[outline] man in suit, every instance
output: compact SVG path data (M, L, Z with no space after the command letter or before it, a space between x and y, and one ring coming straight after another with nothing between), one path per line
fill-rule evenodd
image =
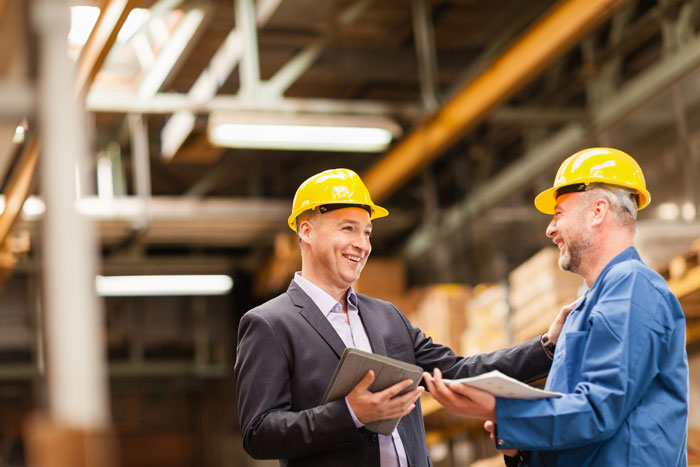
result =
M448 347L434 343L420 330L414 327L393 304L353 292L352 284L358 279L371 250L371 220L388 215L387 210L373 203L367 189L357 174L348 169L334 169L313 176L298 187L288 225L298 234L302 256L302 271L296 273L287 292L246 313L240 321L235 369L239 417L246 451L255 458L279 459L282 466L355 467L430 467L419 399L422 386L396 397L411 381L403 381L375 394L368 390L375 376L370 371L345 398L324 404L320 403L343 351L347 346L370 351L417 365L429 371L438 367L447 377L456 378L472 376L495 369L524 381L538 380L547 373L552 361L539 337L517 346L489 354L458 358ZM403 417L391 435L379 435L364 428L371 421ZM564 309L543 339L555 342L568 311Z

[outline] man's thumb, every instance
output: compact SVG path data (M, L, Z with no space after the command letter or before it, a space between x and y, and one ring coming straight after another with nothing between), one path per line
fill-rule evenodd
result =
M372 370L368 370L368 371L361 381L357 384L357 387L362 388L360 389L368 390L369 386L374 382L375 376L374 371Z

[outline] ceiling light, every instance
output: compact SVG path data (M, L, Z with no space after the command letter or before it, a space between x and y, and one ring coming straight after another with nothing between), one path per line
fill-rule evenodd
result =
M213 113L209 118L208 136L212 143L223 147L269 149L327 151L370 152L380 152L387 149L393 138L401 134L400 127L392 120L384 117L370 116L342 116L229 113Z
M657 208L657 214L660 219L665 220L674 220L678 218L680 213L680 209L677 203L670 202L660 204Z
M188 296L223 295L229 292L233 286L233 281L231 277L226 275L138 275L134 276L97 276L95 282L96 290L99 295L105 297L148 296Z

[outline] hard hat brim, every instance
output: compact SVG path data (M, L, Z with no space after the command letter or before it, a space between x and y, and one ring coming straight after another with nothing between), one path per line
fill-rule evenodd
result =
M535 197L534 203L536 208L541 212L545 214L552 215L555 213L556 199L556 192L559 187L553 187L545 190Z
M370 220L388 216L390 211L376 204L370 205L371 212L370 216ZM293 212L288 219L288 224L291 229L296 232L297 230L296 221L297 217L301 215L305 211L317 208L319 206L315 206L311 207L306 207L302 209L297 212ZM341 202L336 204L352 204L354 203ZM325 204L335 204L337 203L322 203ZM358 204L358 207L367 205L362 205Z

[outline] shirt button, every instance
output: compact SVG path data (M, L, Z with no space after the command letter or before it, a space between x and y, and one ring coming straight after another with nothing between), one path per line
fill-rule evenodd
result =
M504 440L503 439L499 439L498 441L498 445L500 446L504 444Z

